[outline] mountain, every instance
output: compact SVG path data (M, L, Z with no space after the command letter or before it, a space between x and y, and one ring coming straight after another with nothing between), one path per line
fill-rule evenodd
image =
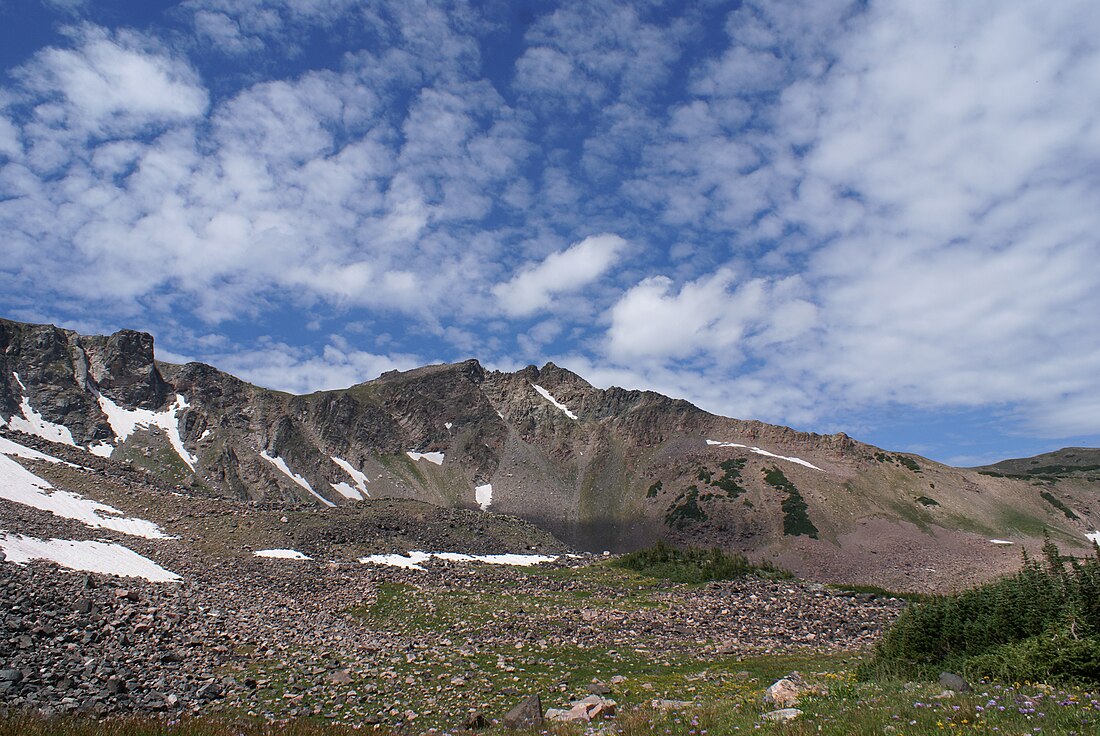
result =
M689 403L650 392L594 388L579 376L552 363L511 373L486 370L475 360L390 373L346 389L298 396L257 387L202 363L175 365L155 360L152 336L125 330L109 336L86 336L52 326L0 320L0 432L20 432L77 448L78 455L140 472L143 478L191 499L332 510L332 518L398 499L479 515L480 510L519 517L579 549L623 551L666 539L679 543L715 545L763 557L815 579L863 582L908 589L940 589L973 583L1019 566L1019 548L1036 549L1047 533L1069 552L1088 552L1087 534L1100 526L1100 509L1094 504L1100 473L1074 472L1074 478L1009 472L1017 464L975 469L951 468L912 454L887 451L840 434L821 435L706 413Z

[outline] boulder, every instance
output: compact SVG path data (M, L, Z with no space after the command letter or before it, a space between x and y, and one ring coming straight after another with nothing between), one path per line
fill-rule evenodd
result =
M959 675L945 671L940 673L939 678L940 685L954 692L963 693L971 692L972 689L968 682Z
M764 699L766 703L776 705L784 708L791 707L797 704L801 695L806 692L806 686L798 672L793 672L787 676L777 681L766 689Z
M802 711L796 708L784 708L764 713L761 718L766 721L784 722L792 720L801 715Z
M511 729L523 729L539 727L542 723L543 719L540 695L536 693L527 697L508 712L503 719L504 726Z

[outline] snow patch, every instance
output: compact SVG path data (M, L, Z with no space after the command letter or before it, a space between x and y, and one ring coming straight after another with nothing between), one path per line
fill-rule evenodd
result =
M1100 545L1100 531L1093 531L1095 532L1085 534L1086 538Z
M335 507L335 504L319 494L314 490L305 478L300 475L293 473L281 457L269 455L266 451L261 451L259 455L272 464L281 472L324 504L329 507Z
M202 433L199 439L200 442L205 440L209 437L211 433L211 429L205 429Z
M284 559L303 560L308 560L313 559L308 556L298 551L289 549L267 549L254 551L253 555L258 557Z
M347 473L354 481L358 490L356 491L350 487L347 483L333 484L333 487L337 489L341 494L346 496L355 500L362 500L362 496L371 497L367 488L368 480L367 476L361 471L350 464L349 462L338 457L332 456L331 459ZM338 485L344 487L344 489L351 490L354 495L350 495L344 490L336 487Z
M748 446L743 444L728 442L723 442L707 439L706 444L710 446L726 447L747 449L753 453L802 465L809 468L824 472L822 469L806 461L796 457L782 456L754 446Z
M3 437L0 437L0 454L44 461L51 463L63 464L75 468L80 467L39 451Z
M536 384L532 384L535 390L546 400L573 420L577 420L578 416L557 400L544 388Z
M372 555L365 557L359 559L359 562L365 564L373 564L420 570L425 569L419 564L431 558L432 554L418 551L412 551L407 556L398 554L386 554Z
M530 566L556 561L558 556L515 554L496 554L474 555L450 552L439 552L433 553L421 551L410 551L407 556L398 554L378 555L372 555L358 559L360 563L384 565L413 569L424 570L421 564L433 558L454 562L478 562L488 564L523 566Z
M62 443L72 446L77 446L69 429L62 425L45 420L40 413L33 409L26 394L26 388L20 379L17 373L12 373L16 381L24 393L20 406L23 416L19 417L12 415L7 422L11 429L24 432L50 441Z
M91 500L72 492L54 489L49 482L35 475L0 451L0 498L12 501L55 514L60 517L76 520L94 528L108 529L131 535L154 539L170 537L161 531L158 525L152 522L136 518L123 517L122 512L108 505ZM7 446L0 443L0 450ZM50 462L60 462L51 458Z
M420 453L412 451L407 451L406 453L414 462L423 459L440 466L443 464L445 456L443 452L434 452Z
M87 449L91 454L105 458L110 458L115 448L115 446L105 441L97 445L89 445Z
M361 493L346 482L342 482L336 483L330 483L330 486L340 495L350 500L357 501L363 500L363 497Z
M995 545L1012 545L1015 543L1007 540L997 539L990 539L988 543Z
M475 500L483 511L488 509L492 501L492 494L493 490L491 484L483 484L475 488Z
M447 430L448 430L452 429L453 425L451 422L447 422L443 424Z
M119 544L90 541L73 541L61 539L42 539L0 532L0 546L10 563L24 564L36 559L48 560L73 570L110 574L126 577L137 577L153 582L179 582L181 578L147 558Z
M160 412L144 409L127 409L119 406L110 399L97 393L97 398L101 409L106 416L116 438L116 445L122 443L139 428L156 427L164 431L176 453L192 472L195 472L195 463L198 459L187 451L183 444L179 429L178 412L190 406L182 395L177 394L175 403L165 410ZM101 454L102 447L94 453Z

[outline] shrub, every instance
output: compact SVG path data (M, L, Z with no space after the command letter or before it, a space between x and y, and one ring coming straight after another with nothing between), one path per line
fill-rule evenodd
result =
M1065 558L1048 539L1042 563L1024 557L1024 567L1016 574L958 594L937 597L906 609L878 643L868 669L912 674L931 673L942 667L959 669L975 675L1023 681L1040 673L1043 680L1068 680L1100 682L1100 555L1083 561Z
M777 568L766 562L753 563L741 554L725 552L718 548L707 549L690 547L681 549L659 540L655 546L624 555L614 560L612 564L650 577L667 579L679 582L695 583L742 578L750 575L775 579L788 579L792 577L790 572Z

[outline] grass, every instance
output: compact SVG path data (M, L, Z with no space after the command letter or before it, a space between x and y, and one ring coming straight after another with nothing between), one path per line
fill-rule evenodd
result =
M802 661L772 657L774 666L762 667L758 661L741 662L742 668L727 678L725 672L693 672L695 692L683 691L678 699L698 703L682 709L662 710L653 707L654 691L638 688L644 696L635 704L622 704L618 717L598 726L604 733L628 736L713 736L744 733L780 734L787 736L874 734L925 736L936 734L1057 734L1073 736L1096 733L1100 725L1100 703L1095 692L1073 688L1057 689L1038 684L976 682L973 693L943 696L942 688L932 683L885 682L859 683L850 676L850 665L842 660ZM76 717L47 719L37 716L17 714L0 717L0 736L344 736L355 733L406 734L422 730L341 726L310 720L271 724L202 718L175 723L149 718L116 719L100 721ZM761 700L764 686L793 669L798 669L816 692L797 703L802 715L786 724L763 721L761 716L772 708ZM594 723L586 729L581 725L552 725L531 733L577 736L596 730ZM482 732L490 736L512 733L497 724ZM542 691L544 706L557 701L546 691ZM499 719L502 711L485 715ZM459 731L453 723L447 733Z

